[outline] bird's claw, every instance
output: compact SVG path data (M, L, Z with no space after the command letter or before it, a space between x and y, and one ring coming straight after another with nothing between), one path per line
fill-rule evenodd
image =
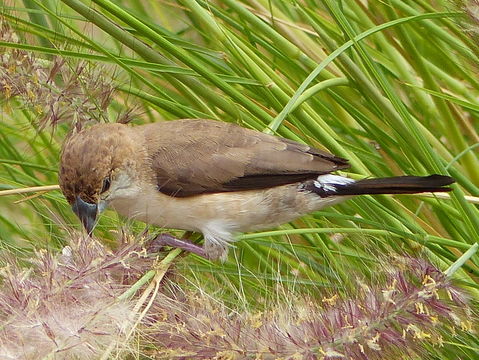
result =
M166 233L163 233L158 235L155 239L153 239L149 247L149 250L158 252L165 246L170 246L176 248L180 248L188 252L194 253L200 256L208 259L209 258L204 249L200 246L190 242L186 240L176 238L171 235Z

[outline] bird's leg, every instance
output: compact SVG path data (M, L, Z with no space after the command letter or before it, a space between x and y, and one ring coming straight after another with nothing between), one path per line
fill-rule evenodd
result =
M180 248L184 250L198 255L207 259L209 259L204 249L200 246L190 242L186 240L179 239L169 234L163 233L157 236L153 241L151 245L153 249L158 249L165 245L177 248Z

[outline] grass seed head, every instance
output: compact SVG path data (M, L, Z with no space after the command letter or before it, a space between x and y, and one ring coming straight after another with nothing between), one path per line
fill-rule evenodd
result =
M147 258L140 242L130 242L124 239L116 251L111 251L89 236L77 235L57 256L45 250L37 251L30 261L32 266L22 269L14 259L5 259L1 274L3 278L3 286L0 292L0 317L2 325L0 332L0 359L36 359L53 356L57 359L96 359L102 351L112 343L117 343L120 348L126 331L131 327L135 315L130 301L118 301L117 298L132 282L137 280L144 270L152 265L152 261Z

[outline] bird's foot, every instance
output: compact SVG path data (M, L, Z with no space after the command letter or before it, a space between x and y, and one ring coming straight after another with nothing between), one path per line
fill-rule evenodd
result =
M200 246L190 242L186 240L179 239L169 234L163 233L157 236L152 242L149 249L150 251L155 252L159 251L163 246L169 246L182 249L189 252L196 254L207 259L211 259L210 258L204 248Z

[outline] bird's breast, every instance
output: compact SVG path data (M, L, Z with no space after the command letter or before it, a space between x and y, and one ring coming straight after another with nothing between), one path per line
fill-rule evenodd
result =
M110 203L111 207L123 216L167 228L173 228L203 232L211 223L220 224L232 232L244 232L272 227L289 221L334 202L333 198L322 199L314 194L299 190L297 183L268 189L206 194L188 197L172 197L159 192L153 187L143 190L133 197L116 199Z

